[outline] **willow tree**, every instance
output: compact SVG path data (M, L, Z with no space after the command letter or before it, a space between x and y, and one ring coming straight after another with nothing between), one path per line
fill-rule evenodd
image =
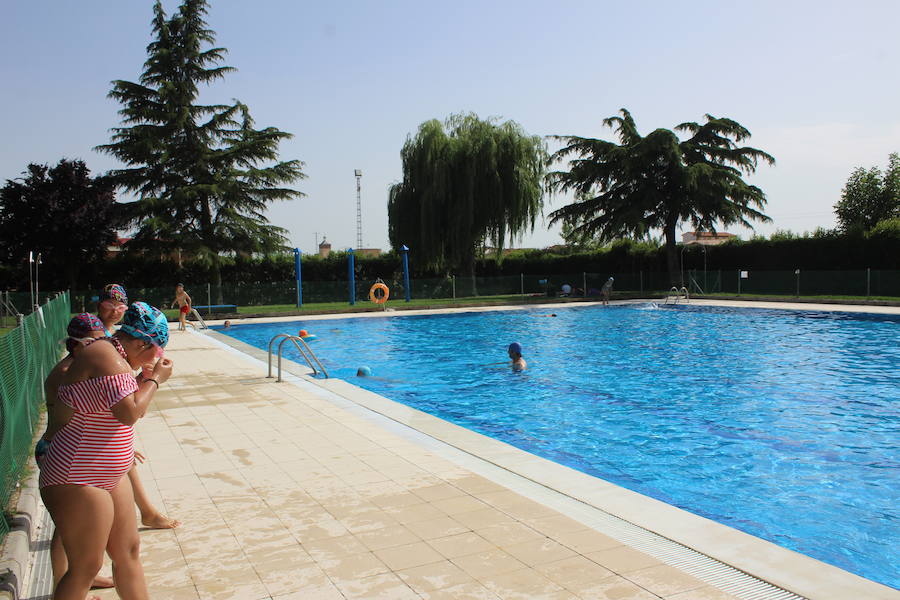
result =
M467 269L474 277L475 261L487 242L496 249L498 260L507 244L532 229L543 208L543 180L548 162L548 155L541 137L528 135L517 123L510 121L483 120L472 114L451 115L444 123L431 119L420 126L415 137L408 138L401 152L404 179L390 188L388 201L389 235L391 245L396 249L406 244L419 266L447 272L453 269Z
M622 108L619 115L604 119L603 124L614 129L621 143L574 136L552 136L565 145L551 157L558 161L573 157L568 163L569 169L550 172L547 177L548 187L556 192L574 192L578 200L549 214L552 223L562 222L578 235L596 237L606 241L622 237L643 238L652 230L663 230L670 281L675 285L683 285L679 269L676 231L679 224L687 222L696 230L715 231L716 227L740 224L752 228L750 220L771 221L761 210L767 201L761 189L744 181L742 176L754 173L760 161L774 165L774 158L761 150L737 145L750 136L750 132L736 121L707 114L705 123L686 122L676 126L674 130L690 134L689 138L682 140L670 129L658 129L641 137L630 113Z
M184 0L177 12L168 18L158 0L154 5L152 25L154 40L147 46L147 58L139 82L115 80L109 96L121 103L122 127L114 128L111 143L96 148L121 160L127 167L110 171L109 176L120 189L137 196L137 200L121 206L124 223L138 229L129 247L142 249L179 248L211 264L221 302L220 256L229 252L267 252L283 247L285 230L269 224L264 212L269 202L302 197L302 193L284 186L304 177L300 160L278 162L278 144L292 135L271 127L256 129L247 106L238 101L228 104L198 104L201 87L213 83L235 69L221 65L227 50L214 46L214 32L208 29L204 20L208 6L206 0Z

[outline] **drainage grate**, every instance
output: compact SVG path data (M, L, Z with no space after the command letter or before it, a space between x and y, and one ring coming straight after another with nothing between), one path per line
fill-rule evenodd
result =
M672 540L666 538L590 505L586 505L598 513L592 520L595 528L603 533L682 571L743 600L806 600L805 598L769 583Z

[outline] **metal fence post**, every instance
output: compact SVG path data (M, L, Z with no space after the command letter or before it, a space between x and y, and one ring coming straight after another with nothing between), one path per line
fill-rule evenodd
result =
M867 268L866 287L866 297L869 298L871 294L870 295L870 290L871 268Z
M796 279L796 295L795 297L799 298L800 292L800 269L796 269L795 271Z
M643 271L639 269L639 290L642 294L643 290Z
M207 307L208 317L211 316L211 285L208 281L207 286Z
M295 281L296 287L295 300L297 308L302 307L302 283L301 260L301 252L298 248L294 248L293 251L295 262Z
M348 266L349 288L349 305L355 305L356 298L355 281L354 252L352 248L348 250Z
M524 298L524 274L520 272L520 293Z
M586 274L584 271L583 274L583 287L582 289L583 291L583 295L586 299L587 295Z
M451 276L452 297L454 299L456 299L456 297L455 274Z
M741 273L740 268L737 273L737 295L741 295Z
M411 296L408 261L408 254L409 248L405 244L401 246L403 269L403 274L405 294L405 302L411 302Z

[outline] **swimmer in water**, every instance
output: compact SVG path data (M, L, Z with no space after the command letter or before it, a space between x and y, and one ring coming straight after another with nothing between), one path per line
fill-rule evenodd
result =
M527 363L523 358L521 345L517 342L512 342L508 348L508 354L511 360L511 364L513 371L524 371L527 367Z

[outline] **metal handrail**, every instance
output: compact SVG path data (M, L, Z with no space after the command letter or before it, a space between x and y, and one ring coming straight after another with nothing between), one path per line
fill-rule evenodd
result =
M192 307L191 308L191 314L195 316L200 324L202 329L208 329L208 325L207 325L198 311Z
M283 333L275 336L270 340L268 348L268 373L267 378L272 378L272 347L276 339L283 338L279 344L277 352L278 360L278 375L277 382L282 382L282 356L284 343L290 340L296 348L315 375L320 371L324 374L326 378L330 377L323 365L309 346L301 337ZM318 365L319 369L317 370L315 365Z
M276 340L283 337L291 337L291 334L283 333L275 336L271 339L268 345L268 369L267 378L272 378L272 348L275 341Z
M677 304L679 298L683 295L686 302L690 303L690 298L688 289L683 285L680 290L675 286L672 286L664 300L664 304L668 304L669 299L673 299L673 304Z
M664 304L668 304L670 298L674 299L673 300L673 304L677 304L679 292L676 286L672 286L664 299ZM672 292L675 292L673 297Z

